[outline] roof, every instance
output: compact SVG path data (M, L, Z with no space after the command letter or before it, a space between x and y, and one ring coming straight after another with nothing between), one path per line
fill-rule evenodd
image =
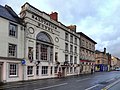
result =
M79 36L82 36L93 42L94 44L98 44L96 42L89 37L83 33L82 32L78 32L76 33L81 35Z
M6 5L5 6L5 7L1 5L0 6L0 17L4 18L17 23L22 24L22 22L20 21L22 21L18 16L13 10L10 6Z

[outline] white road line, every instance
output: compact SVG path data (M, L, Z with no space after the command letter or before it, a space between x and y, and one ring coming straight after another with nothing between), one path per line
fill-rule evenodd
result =
M101 90L106 90L110 88L116 84L120 82L120 79L118 79L118 80L110 84Z
M61 83L63 84L59 84L51 86L44 87L36 89L33 90L42 90L50 88L52 88L65 85L69 83Z
M76 82L78 82L90 79L92 78L86 78L84 79L76 80Z
M98 84L95 85L84 90L89 90L98 86L100 85Z

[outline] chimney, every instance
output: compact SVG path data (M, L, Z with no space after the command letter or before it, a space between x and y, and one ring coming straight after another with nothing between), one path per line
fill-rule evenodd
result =
M69 29L75 32L76 32L76 25L71 25L66 27L70 28Z
M58 21L58 13L57 12L53 12L50 14L50 18L56 21Z
M106 48L104 48L104 54L106 54Z

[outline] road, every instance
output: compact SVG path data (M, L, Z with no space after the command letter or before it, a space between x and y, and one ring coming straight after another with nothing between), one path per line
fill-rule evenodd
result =
M40 80L25 82L13 83L1 86L0 85L0 90L99 90L103 89L114 90L120 90L120 71L114 71L110 72L98 72L94 74L78 76L72 76L59 79L50 79Z

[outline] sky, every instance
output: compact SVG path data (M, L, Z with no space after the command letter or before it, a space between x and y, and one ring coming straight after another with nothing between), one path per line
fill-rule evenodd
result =
M108 50L106 51L115 56L119 58L120 58L120 27L119 23L120 19L120 0L0 0L0 5L4 5L3 6L6 4L12 7L14 11L18 14L19 14L22 5L26 2L30 3L32 5L38 9L45 12L49 14L53 11L54 13L54 11L58 12L58 20L67 26L70 25L77 25L77 30L78 32L82 32L88 36L92 39L97 42L96 49L102 51L103 51L104 47Z

